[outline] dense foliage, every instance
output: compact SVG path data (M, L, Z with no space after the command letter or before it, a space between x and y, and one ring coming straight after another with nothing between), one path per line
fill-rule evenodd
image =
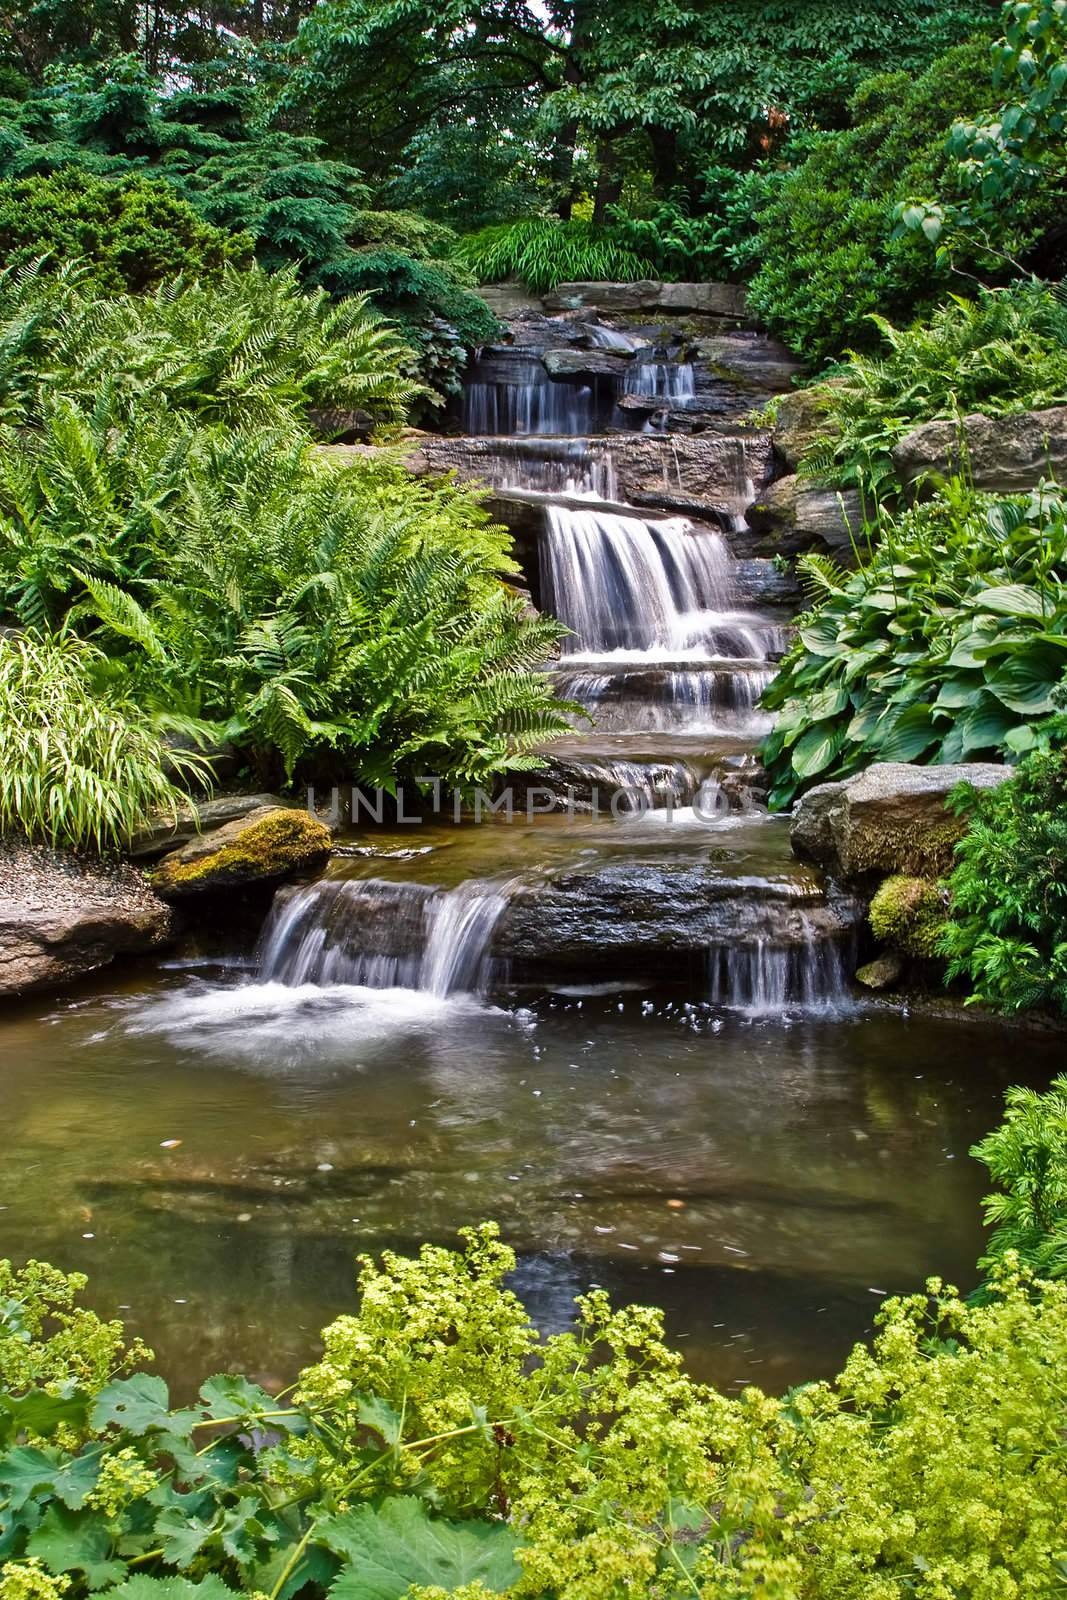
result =
M878 542L863 550L863 531L855 530L861 565L849 573L814 555L800 561L817 600L800 622L798 637L763 702L779 715L762 753L773 779L772 804L785 807L808 784L843 776L875 761L955 761L1017 757L1035 742L1031 724L1053 711L1053 694L1067 669L1067 507L1055 489L1007 501L975 493L956 480L936 500L880 522Z
M118 844L170 789L158 776L158 744L129 708L135 702L160 725L177 720L203 739L232 739L265 782L292 777L298 763L383 783L404 771L431 771L464 784L531 760L523 752L566 726L539 667L559 637L554 623L530 618L504 580L514 571L504 530L492 525L474 497L449 485L419 485L386 460L324 461L312 449L304 415L316 398L361 407L385 423L400 418L411 386L397 374L404 347L359 301L304 294L292 275L226 269L217 284L166 285L151 296L100 299L70 275L6 274L0 285L0 618L42 631L73 630L99 647L89 687L79 657L60 652L63 715L56 714L49 748L31 745L39 705L11 689L0 731L23 756L6 776L5 818L17 819L22 794L27 828L69 843ZM56 781L70 792L52 799L50 824L32 786ZM129 782L121 806L112 791L126 773Z
M562 282L610 280L631 281L651 276L652 263L618 242L613 232L573 218L565 223L553 219L536 218L525 221L488 227L463 239L457 247L459 258L473 270L481 281L489 282L511 277L520 278L531 290L542 293Z
M1041 743L1020 765L1012 781L988 794L963 793L958 804L968 821L968 831L957 850L957 862L949 880L953 914L941 947L950 959L950 976L966 978L976 999L1002 1012L1042 1006L1067 1014L1067 725L1060 715L1042 733Z
M897 489L891 453L893 446L922 422L942 418L959 419L973 412L997 415L1067 403L1067 299L1037 282L1023 282L1004 289L979 292L973 300L955 296L924 321L899 329L880 317L871 318L883 337L884 351L873 355L853 354L823 387L827 436L809 455L804 470L826 475L833 483L862 486L879 496Z
M1044 1279L1067 1279L1067 1076L1059 1076L1044 1094L1020 1085L1006 1091L1007 1110L1004 1122L970 1152L984 1163L1000 1189L984 1201L985 1222L994 1229L980 1266L993 1271L1009 1252Z
M360 1310L326 1328L324 1356L278 1399L240 1376L208 1379L192 1405L173 1410L164 1380L129 1368L147 1353L123 1348L120 1330L75 1307L83 1281L34 1264L20 1272L0 1263L0 1588L6 1600L49 1600L99 1591L132 1600L221 1600L236 1592L375 1600L495 1593L591 1600L678 1595L858 1600L967 1593L979 1600L1060 1592L1066 1554L1061 1516L1067 1477L1059 1429L1060 1374L1067 1355L1067 1287L1019 1276L1011 1258L995 1267L982 1304L969 1305L935 1279L922 1294L884 1303L872 1348L856 1347L836 1381L809 1385L777 1401L752 1387L733 1400L692 1381L663 1340L661 1314L642 1308L614 1311L600 1290L578 1300L575 1330L541 1339L504 1281L515 1260L489 1226L469 1231L461 1254L426 1246L418 1258L362 1262ZM1018 1172L1018 1102L1009 1125L982 1153L997 1174ZM1063 1157L1063 1117L1026 1137ZM1051 1226L1062 1226L1063 1207L1049 1188Z

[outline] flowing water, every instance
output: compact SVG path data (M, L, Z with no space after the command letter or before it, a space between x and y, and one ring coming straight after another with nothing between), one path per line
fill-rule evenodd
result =
M570 630L554 678L576 709L573 734L550 749L550 766L488 801L488 815L352 828L319 881L281 890L257 939L229 935L9 1010L0 1024L5 1115L0 1154L0 1255L37 1256L90 1273L93 1302L146 1336L182 1391L218 1367L289 1380L328 1318L353 1306L354 1253L452 1239L458 1227L493 1216L521 1253L517 1284L544 1328L566 1326L576 1293L591 1285L662 1305L694 1371L728 1388L756 1380L773 1390L833 1371L888 1292L914 1289L930 1272L973 1284L985 1178L967 1150L996 1121L1008 1082L1048 1080L1058 1048L985 1027L904 1015L853 997L858 915L790 857L787 824L762 810L754 750L770 722L757 703L786 641L781 619L740 602L728 537L754 495L739 448L736 494L717 528L620 505L612 436L591 434L628 394L684 407L695 393L693 368L660 360L639 335L588 324L588 341L631 365L620 384L552 380L535 353L474 370L463 412L489 483L522 493L542 508L541 596Z

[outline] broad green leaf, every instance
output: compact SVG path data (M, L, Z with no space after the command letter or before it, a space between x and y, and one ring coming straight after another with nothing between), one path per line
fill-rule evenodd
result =
M987 687L1003 705L1014 711L1029 715L1037 715L1053 711L1052 691L1062 679L1062 665L1047 652L1031 651L1013 657L1002 663L987 677Z
M168 1562L179 1567L186 1567L191 1563L213 1532L213 1525L179 1506L170 1506L161 1512L155 1523L154 1532Z
M91 1420L94 1430L102 1431L112 1424L136 1436L140 1436L155 1428L166 1428L170 1422L168 1389L164 1379L154 1375L140 1373L128 1378L114 1380L98 1393L92 1412Z
M956 678L947 680L942 686L934 703L936 708L954 710L969 709L978 703L983 693L983 682L976 674L973 678Z
M113 1537L106 1518L99 1512L77 1512L58 1505L51 1505L38 1528L27 1541L27 1555L41 1560L50 1571L57 1574L75 1571L83 1571L88 1588L95 1590L113 1584L126 1575L125 1563L113 1557Z
M1009 730L1004 739L1004 746L1015 755L1023 755L1035 748L1041 742L1032 727L1027 724L1022 724Z
M807 731L797 742L792 751L792 765L794 771L800 779L810 778L825 770L834 760L843 743L844 733L839 726L818 724Z
M808 719L813 722L826 720L838 716L849 704L849 695L844 687L836 686L824 690L812 697L807 706Z
M504 1523L474 1522L454 1523L431 1517L425 1503L410 1496L386 1500L379 1509L368 1503L318 1525L318 1539L347 1563L330 1588L331 1600L401 1600L411 1585L435 1586L450 1591L479 1581L492 1592L504 1592L522 1576L514 1554L518 1542L512 1529Z
M207 1416L217 1420L235 1418L258 1421L263 1413L271 1413L270 1417L264 1420L263 1426L285 1430L295 1424L304 1427L306 1419L299 1413L280 1403L265 1390L242 1376L217 1375L203 1383L199 1394L200 1402Z
M21 1396L0 1394L0 1427L7 1437L29 1434L41 1437L50 1437L59 1426L69 1426L79 1430L87 1420L89 1399L83 1392L77 1391L67 1396L53 1395L40 1390L32 1390Z
M233 1600L235 1593L218 1576L210 1575L198 1581L176 1576L157 1578L135 1574L109 1593L108 1600L156 1600Z
M361 1394L356 1396L357 1412L360 1422L375 1431L387 1445L394 1445L399 1441L401 1429L401 1419L399 1413L387 1402L375 1395Z
M999 615L1036 618L1041 621L1045 614L1040 596L1036 590L1026 585L1014 584L983 589L974 599L973 604L979 609L993 612Z
M38 1489L50 1489L57 1466L62 1461L58 1453L31 1446L20 1446L9 1451L0 1461L0 1490L12 1509L18 1510Z
M880 739L877 733L871 739L870 746L881 761L912 762L931 747L940 736L932 720L932 707L927 704L917 704L910 707L899 715L886 735Z
M986 703L964 714L958 725L962 741L962 753L965 757L976 751L994 749L1000 747L1011 728L1017 724L1018 718L990 698Z
M832 618L824 617L800 629L799 636L805 647L811 654L824 657L839 655L842 649L837 628Z

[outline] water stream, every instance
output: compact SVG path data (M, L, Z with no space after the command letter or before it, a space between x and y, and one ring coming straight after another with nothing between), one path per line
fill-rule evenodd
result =
M495 1216L521 1252L518 1284L544 1327L565 1326L575 1293L592 1284L663 1306L695 1372L729 1388L756 1380L775 1390L834 1370L887 1291L914 1289L930 1272L972 1284L985 1180L967 1150L998 1118L1002 1089L1022 1072L1040 1083L1056 1068L1056 1042L1028 1041L1024 1061L1010 1035L857 1004L849 984L857 922L790 856L786 823L761 807L754 751L769 722L757 703L784 642L782 622L739 599L728 535L753 494L739 448L736 500L716 527L620 505L613 435L593 433L626 393L684 405L693 393L693 368L665 361L632 331L588 324L589 343L632 367L615 383L551 380L536 353L473 372L463 412L490 483L530 496L542 510L542 596L569 629L555 682L586 714L550 753L550 776L516 792L515 814L355 829L320 880L281 891L256 945L229 935L9 1010L0 1022L6 1133L0 1149L0 1255L43 1257L90 1274L95 1303L151 1340L180 1393L219 1367L287 1380L315 1350L319 1325L351 1304L354 1252L450 1240L458 1226Z

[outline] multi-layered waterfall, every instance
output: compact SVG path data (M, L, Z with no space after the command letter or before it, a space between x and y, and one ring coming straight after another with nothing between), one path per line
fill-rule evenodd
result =
M262 974L274 982L414 987L438 996L490 991L508 971L522 975L611 967L689 973L711 1003L761 1014L842 999L846 986L847 921L825 906L818 886L789 860L782 825L761 808L756 748L771 722L758 703L786 639L781 617L744 603L731 544L755 495L744 435L722 435L723 490L719 510L702 520L665 510L646 491L642 507L625 503L619 457L624 434L645 440L673 413L684 413L698 401L696 367L632 329L539 319L534 336L560 344L551 361L536 345L496 346L473 367L461 410L477 477L522 507L526 525L539 526L534 592L567 630L553 674L559 694L580 709L572 736L546 751L546 777L531 775L518 796L522 842L517 871L498 871L498 814L481 853L469 847L474 870L437 881L428 861L330 876L280 902L263 939ZM662 454L665 503L687 494L669 434ZM554 819L577 812L587 821L567 841ZM573 354L574 339L584 340L590 355Z

